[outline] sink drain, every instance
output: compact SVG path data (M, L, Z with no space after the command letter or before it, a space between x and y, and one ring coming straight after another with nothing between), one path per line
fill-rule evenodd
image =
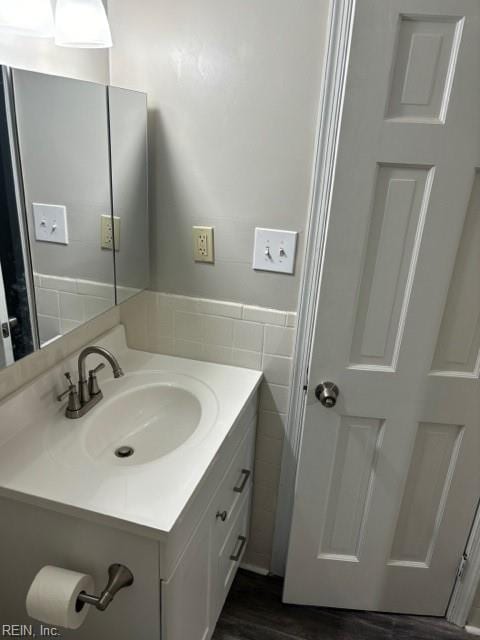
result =
M132 447L128 446L121 446L115 450L115 455L120 458L126 458L131 456L134 454L134 450Z

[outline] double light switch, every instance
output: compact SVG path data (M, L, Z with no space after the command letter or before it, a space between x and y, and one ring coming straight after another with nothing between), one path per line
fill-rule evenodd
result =
M260 228L256 228L255 233L255 240L253 262L253 269L257 270L272 271L282 273L293 274L294 270L295 258L298 232Z
M33 203L33 211L35 234L36 241L41 241L67 245L69 242L68 236L67 215L67 211L65 206L48 204Z

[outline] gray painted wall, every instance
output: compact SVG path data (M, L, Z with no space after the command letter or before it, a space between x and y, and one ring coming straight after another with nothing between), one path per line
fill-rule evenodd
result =
M116 45L111 52L111 83L148 92L150 162L152 289L182 294L235 301L289 310L296 309L311 182L315 134L328 5L328 0L247 0L234 5L224 0L143 0L138 4L127 0L109 0L109 15ZM261 226L299 230L301 237L295 277L251 270L254 226ZM215 226L216 265L193 263L191 227L202 223Z

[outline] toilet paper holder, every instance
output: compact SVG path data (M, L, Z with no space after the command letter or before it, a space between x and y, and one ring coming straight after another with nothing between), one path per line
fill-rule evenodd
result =
M112 564L108 569L109 581L99 597L82 592L78 596L76 606L77 613L82 610L85 604L93 605L98 611L104 611L112 601L119 590L132 585L134 581L134 577L131 571L125 566L121 564Z

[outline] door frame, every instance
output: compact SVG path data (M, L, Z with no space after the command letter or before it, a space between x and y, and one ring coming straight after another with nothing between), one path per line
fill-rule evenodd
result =
M327 44L319 104L319 112L315 146L315 157L311 200L307 230L305 257L301 281L296 341L294 355L289 408L282 459L273 545L271 571L284 576L296 486L297 469L304 424L309 365L312 357L316 312L318 308L325 250L326 236L330 214L349 62L352 36L357 0L331 0L327 36ZM467 562L463 574L457 578L446 614L447 620L459 626L465 626L480 579L480 507L471 529L466 549Z
M312 353L316 317L323 266L325 242L334 182L341 121L342 117L356 0L330 0L325 59L319 101L319 109L315 148L312 191L307 226L305 256L300 288L299 306L289 405L282 459L272 558L272 572L284 576L294 499L297 467L302 437L308 380L308 371Z

